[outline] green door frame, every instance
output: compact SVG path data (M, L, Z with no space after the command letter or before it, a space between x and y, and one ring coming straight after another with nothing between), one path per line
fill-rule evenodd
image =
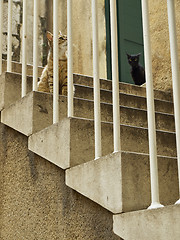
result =
M144 64L143 41L142 21L141 12L141 0L117 0L117 16L118 38L118 50L119 72L119 81L133 83L132 79L130 75L130 67L128 64L126 56L126 51L130 54L135 54L141 52L142 54L140 61L143 66ZM105 0L105 5L106 27L106 39L107 73L107 78L112 79L111 56L111 42L110 19L110 0Z

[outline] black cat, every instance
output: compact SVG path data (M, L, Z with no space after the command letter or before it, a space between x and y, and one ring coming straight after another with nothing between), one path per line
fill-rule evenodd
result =
M141 85L145 83L145 71L143 67L139 64L139 56L141 55L140 53L136 55L130 55L126 53L127 55L128 61L131 66L131 75L135 84L137 85Z

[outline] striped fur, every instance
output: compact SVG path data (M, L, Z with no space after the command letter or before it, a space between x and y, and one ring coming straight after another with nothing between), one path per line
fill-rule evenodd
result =
M49 47L50 47L48 55L47 64L44 69L41 75L40 80L38 83L38 91L53 93L53 35L49 32L47 32L47 36ZM67 95L67 37L60 32L59 37L59 94L63 95Z

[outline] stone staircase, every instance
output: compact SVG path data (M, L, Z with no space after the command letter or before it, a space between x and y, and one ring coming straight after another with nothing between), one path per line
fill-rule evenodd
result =
M67 118L67 99L64 95L59 97L60 122L52 125L52 109L53 99L51 94L36 92L31 92L32 77L28 76L28 93L24 98L20 98L21 77L19 64L14 64L14 73L4 72L1 78L0 100L1 118L1 123L26 136L29 153L57 166L58 171L63 171L66 185L87 198L91 207L93 201L108 212L108 217L113 219L113 227L115 234L108 232L113 230L107 226L103 233L98 230L98 234L75 237L62 235L58 239L68 240L73 239L113 239L154 240L169 239L176 240L180 239L179 216L180 206L174 205L155 210L146 210L150 203L150 177L148 149L148 138L145 88L127 84L120 82L120 104L121 126L121 144L122 152L113 153L112 97L111 81L102 79L100 82L101 90L102 144L102 157L94 161L94 137L93 104L93 81L91 77L74 74L75 87L74 108L74 118ZM157 145L159 174L160 200L165 206L174 204L178 197L178 185L174 122L172 97L165 92L155 91L155 101L157 136ZM72 233L72 229L62 229ZM33 68L28 67L30 75ZM85 223L80 222L81 227ZM99 218L103 218L103 213Z

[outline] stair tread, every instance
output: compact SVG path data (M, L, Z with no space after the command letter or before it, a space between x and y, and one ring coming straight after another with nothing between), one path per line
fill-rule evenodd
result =
M171 205L161 208L148 210L148 209L144 210L140 210L119 214L113 216L113 229L116 234L121 237L128 240L134 239L135 240L144 240L144 239L148 240L165 239L169 240L170 239L177 240L180 236L179 226L180 214L180 205ZM146 229L146 231L143 230Z
M147 208L150 203L150 176L149 155L147 154L124 151L118 151L120 152L110 154L70 168L66 170L66 184L70 187L91 199L106 207L109 210L117 214L118 213L127 212ZM163 199L163 203L172 204L178 196L178 186L174 185L175 182L178 183L178 179L176 175L177 165L177 159L163 156L158 156L158 164L162 167L159 169L160 189L160 199ZM171 166L168 173L167 172L167 166ZM170 187L172 194L168 195ZM173 180L171 175L171 174L173 174Z
M130 106L120 106L120 118L121 124L132 126L142 127L143 128L147 128L147 110L134 107ZM29 98L28 102L31 107L32 103L35 109L38 104L41 108L46 108L48 118L52 119L51 112L52 114L52 103L53 99L52 94L45 93L39 92L30 92L22 100L21 98L14 103L10 104L10 106L5 108L5 112L14 107L19 106L24 102L24 105L27 98ZM74 116L77 117L87 119L94 119L94 105L93 100L87 100L74 97ZM174 121L174 116L170 113L166 114L161 112L155 112L156 120L156 126L157 130L167 132L175 132ZM101 123L106 122L113 123L113 108L111 103L101 103ZM60 104L59 108L60 114L60 119L66 117L67 101L67 96L59 96ZM33 98L38 99L34 103ZM52 124L52 120L47 124ZM33 101L31 104L29 101ZM171 124L168 122L171 121Z

